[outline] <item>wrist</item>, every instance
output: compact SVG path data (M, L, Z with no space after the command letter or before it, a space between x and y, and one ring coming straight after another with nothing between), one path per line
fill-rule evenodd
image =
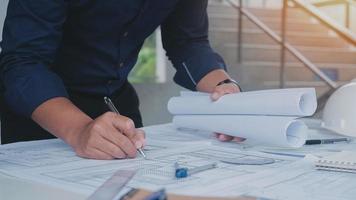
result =
M233 79L229 78L228 78L224 80L219 82L220 83L217 83L216 87L219 86L226 84L233 84L238 87L239 91L241 92L242 90L238 82Z
M73 148L75 148L79 142L81 135L87 130L89 125L91 124L93 120L89 118L84 118L80 120L76 120L76 122L71 126L66 129L66 133L60 134L62 136L61 139L63 140L69 145Z
M217 84L223 80L228 79L230 79L230 76L224 70L220 69L218 69L210 72L203 77L198 83L196 88L198 91L211 93L212 92L215 90Z

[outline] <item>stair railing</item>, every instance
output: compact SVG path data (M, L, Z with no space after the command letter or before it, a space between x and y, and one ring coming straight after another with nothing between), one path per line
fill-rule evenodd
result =
M356 1L354 0L325 0L323 1L317 2L313 2L312 4L317 7L333 6L338 5L344 5L345 13L344 17L345 17L344 21L345 23L345 27L349 29L350 29L351 21L351 6L356 5Z
M296 5L296 6L302 9L302 10L315 18L324 25L326 26L335 32L340 37L347 41L352 46L356 47L356 36L352 31L341 25L331 20L330 19L330 18L325 15L317 8L313 5L312 4L308 4L300 0L288 0L292 2Z
M238 35L238 52L237 59L240 64L242 60L242 15L252 22L281 46L280 73L280 88L284 88L285 84L285 57L286 49L290 53L306 67L323 81L334 90L338 88L338 84L332 80L322 71L307 58L298 50L292 45L285 40L286 36L286 15L287 17L288 0L283 0L283 4L281 26L281 37L276 32L271 29L260 20L256 16L246 9L243 6L242 0L238 0L239 3L237 4L232 0L227 0L228 3L234 8L238 10L238 28L239 26Z

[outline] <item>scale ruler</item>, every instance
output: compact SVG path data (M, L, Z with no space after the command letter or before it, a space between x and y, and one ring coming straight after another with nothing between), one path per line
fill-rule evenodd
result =
M117 195L125 186L132 178L135 175L136 171L130 170L118 170L115 174L98 188L87 200L114 200L114 199Z

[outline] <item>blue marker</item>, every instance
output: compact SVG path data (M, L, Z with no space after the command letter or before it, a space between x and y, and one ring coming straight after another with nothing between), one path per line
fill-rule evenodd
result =
M217 167L217 163L214 163L201 166L190 169L189 169L186 167L180 167L178 163L176 161L175 166L175 177L179 179L180 178L184 178L190 176L190 175L198 173L204 171L215 168Z

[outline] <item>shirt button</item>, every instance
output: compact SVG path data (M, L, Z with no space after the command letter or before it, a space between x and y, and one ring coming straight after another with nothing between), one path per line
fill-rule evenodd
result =
M128 35L128 32L126 32L122 35L125 37L129 36Z
M124 63L122 61L119 65L119 67L123 67L124 65Z

